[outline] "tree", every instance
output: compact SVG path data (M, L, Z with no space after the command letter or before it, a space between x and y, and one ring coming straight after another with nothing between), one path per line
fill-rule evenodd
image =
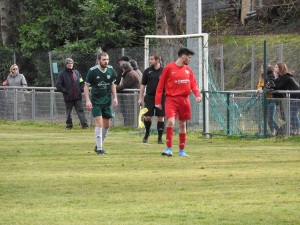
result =
M0 6L1 26L1 34L2 42L3 46L7 47L11 47L15 42L17 37L15 35L17 32L17 27L19 23L18 17L12 15L18 15L20 12L20 1L16 0L0 0Z
M65 47L71 50L93 51L98 47L125 47L138 45L143 43L143 38L145 34L153 33L155 29L155 13L154 0L143 1L139 0L130 0L126 1L120 0L71 0L67 1L53 0L44 1L34 0L23 0L22 9L24 13L23 23L19 29L19 42L24 53L29 53L39 49L48 50Z
M176 0L156 0L156 10L157 30L157 34L164 35L176 35L185 34L185 30L183 27L183 20L182 15L186 15L182 11L185 10L185 0L180 1Z

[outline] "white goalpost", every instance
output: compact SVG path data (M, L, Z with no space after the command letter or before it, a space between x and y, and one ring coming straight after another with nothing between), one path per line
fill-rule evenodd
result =
M199 90L208 91L208 37L209 35L205 33L199 34L175 35L146 35L144 39L144 68L149 67L149 58L150 54L157 53L161 55L164 66L165 65L177 59L177 53L180 47L186 47L192 50L196 53L193 57L189 65L193 70L197 81L199 86ZM194 104L193 100L191 102L193 113L192 123L200 125L203 121L205 124L205 133L209 133L209 120L208 101L204 101L204 99L209 94L203 94L203 102L205 102L205 122L201 116L203 116L203 109L202 104Z

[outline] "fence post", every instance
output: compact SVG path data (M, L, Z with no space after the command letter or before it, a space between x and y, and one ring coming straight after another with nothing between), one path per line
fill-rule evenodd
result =
M264 115L263 120L264 121L263 134L264 138L266 138L267 132L267 101L267 97L266 95L267 91L265 87L263 90L263 111ZM264 41L264 86L266 86L267 82L266 73L267 75L267 63L266 65L267 46L266 41Z
M255 88L254 89L255 85L254 87L255 73L255 45L252 45L252 49L251 64L251 90L254 90Z
M35 95L36 93L34 88L32 91L32 121L35 122L35 109L36 111L35 104Z
M51 81L52 87L54 87L53 71L52 64L52 59L51 52L48 52L49 58L50 71Z
M50 89L50 122L53 123L54 119L54 115L53 111L54 107L54 89Z
M221 45L220 48L220 59L221 57L220 61L220 65L221 69L220 67L221 79L221 91L224 91L224 81L225 83L224 76L224 56L223 45Z
M291 131L290 127L291 123L291 117L290 119L291 113L291 102L290 93L286 93L287 97L287 105L286 109L287 113L286 118L285 116L287 126L286 127L287 130L286 131L287 136L290 136L291 135L290 131Z
M14 88L14 120L15 122L18 118L17 117L17 106L18 102L16 101L18 101L17 96L17 90L18 89Z
M229 110L230 106L230 98L231 94L227 92L227 96L226 94L227 100L227 132L226 130L227 136L229 136L231 132L230 131L230 108Z
M134 94L134 128L137 128L138 126L138 117L139 111L138 113L139 108L138 105L138 101L139 91L136 91L135 89Z

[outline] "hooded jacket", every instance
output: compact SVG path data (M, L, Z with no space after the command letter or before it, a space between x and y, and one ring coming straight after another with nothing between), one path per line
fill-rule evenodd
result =
M65 67L62 71L60 71L58 75L58 79L56 85L57 90L63 93L64 99L65 102L70 101L77 100L81 100L82 98L82 93L84 89L84 82L81 75L78 70L73 69L69 69Z
M278 77L280 78L275 79L274 84L275 82L275 86L274 89L277 90L300 90L300 86L299 85L291 74L288 73L281 76ZM293 93L295 94L290 94L290 98L298 98L299 94L297 93Z

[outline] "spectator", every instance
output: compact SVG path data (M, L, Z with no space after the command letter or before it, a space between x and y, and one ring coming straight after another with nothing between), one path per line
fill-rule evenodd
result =
M66 130L71 130L73 127L73 123L71 114L73 107L74 107L78 115L81 125L83 129L87 129L88 125L86 117L83 109L82 102L82 93L84 89L84 83L81 75L78 71L74 69L74 61L70 58L66 58L65 63L65 68L59 72L56 86L58 91L62 92L63 94L66 110Z
M10 73L7 78L6 82L6 86L26 87L27 87L27 82L24 75L19 73L19 69L17 65L15 64L13 64L10 68ZM18 89L17 96L17 118L21 118L22 114L23 115L25 107L25 103L26 99L24 94L24 90L22 90ZM7 94L7 102L10 110L14 108L14 93L13 89L8 89Z
M142 77L142 83L140 89L140 96L138 102L141 105L145 104L145 106L148 110L144 115L145 135L143 139L143 143L147 142L150 134L150 130L152 123L152 116L157 116L157 120L158 142L159 144L163 144L162 137L164 129L164 118L165 114L164 111L164 102L165 98L163 96L163 101L161 104L163 109L155 108L155 96L157 87L161 74L163 70L163 66L161 64L161 58L159 54L155 53L155 54L150 55L150 64L151 66L146 69ZM146 94L144 97L145 88L146 90Z
M300 86L299 85L295 80L293 76L285 63L277 63L274 69L274 73L279 77L275 79L274 86L269 84L267 84L268 89L269 88L273 88L276 90L300 90ZM291 123L292 129L291 129L293 134L298 135L300 134L300 121L298 115L300 107L299 100L299 93L291 93L290 96L290 113Z
M126 56L122 56L119 60L119 66L120 66L117 70L117 72L116 70L118 76L116 78L115 84L118 85L119 85L122 77L122 73L123 73L122 67L121 67L123 62L129 62L129 58Z
M135 102L134 99L133 92L125 92L121 90L126 89L139 89L141 84L141 79L139 75L134 71L133 70L129 62L123 62L121 66L122 70L123 70L122 77L120 84L116 86L117 92L118 92L122 91L122 93L119 98L120 98L121 111L123 115L124 121L124 126L134 126L134 106Z
M194 52L187 48L181 48L178 52L178 59L174 62L168 64L163 70L158 85L156 92L155 101L155 107L162 109L162 95L164 91L166 96L165 111L167 120L166 129L166 141L167 147L166 151L162 152L162 156L172 156L172 142L174 130L175 121L176 117L179 121L179 149L178 156L188 157L184 149L186 144L186 121L190 119L191 115L191 108L189 99L189 95L193 92L196 97L196 102L199 102L203 99L198 89L198 85L192 70L188 65Z
M140 75L141 79L142 79L143 74L138 68L137 62L134 60L130 60L129 62L131 66L136 73Z
M276 135L277 132L279 128L279 126L274 117L275 117L276 109L276 105L273 99L272 93L268 92L267 95L268 100L267 101L267 115L269 128L272 135ZM267 66L266 75L266 79L267 83L271 83L275 81L274 71L274 67L269 64ZM264 68L265 67L261 66L261 73L259 81L257 88L257 92L260 93L262 93L264 88Z

